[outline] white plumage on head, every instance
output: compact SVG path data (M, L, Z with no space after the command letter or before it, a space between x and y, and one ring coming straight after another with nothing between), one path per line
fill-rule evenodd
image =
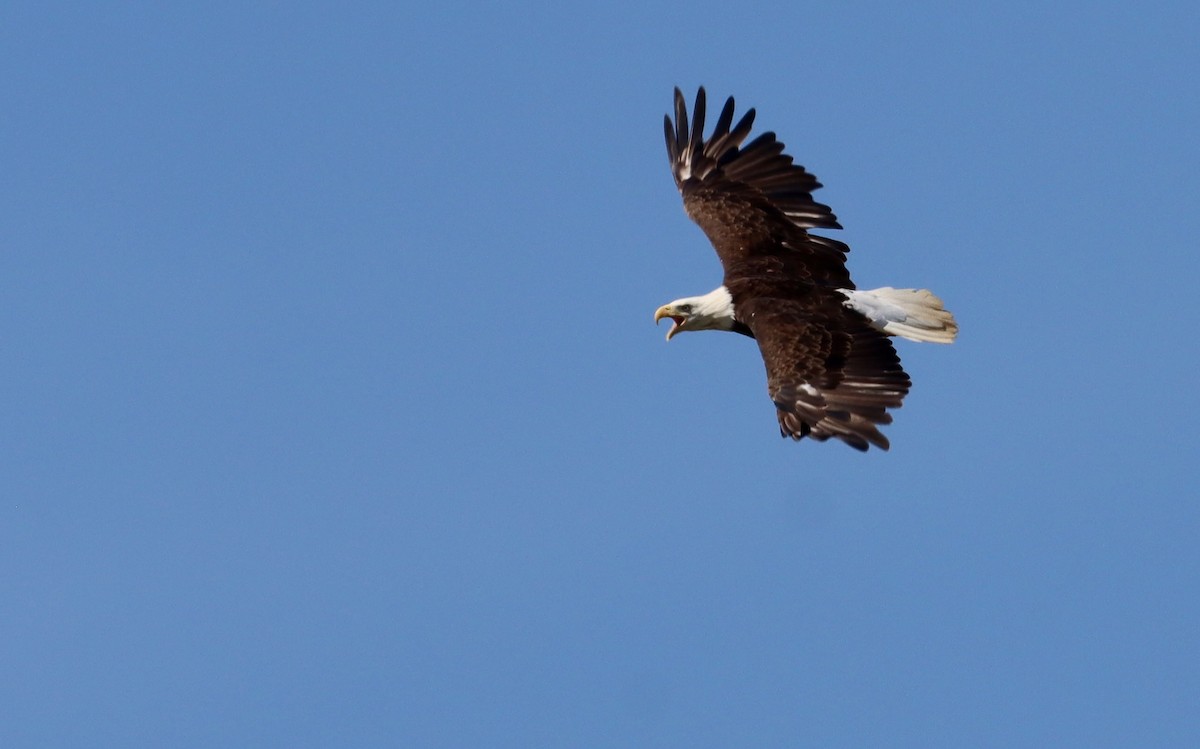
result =
M731 295L725 287L721 286L704 295L682 298L669 303L660 309L659 319L665 316L685 318L686 323L675 323L680 327L687 330L719 330L728 331L733 328L735 320L734 308Z

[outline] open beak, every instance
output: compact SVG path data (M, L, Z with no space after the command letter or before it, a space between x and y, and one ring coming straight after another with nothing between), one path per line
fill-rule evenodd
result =
M678 332L682 329L686 318L675 313L674 309L669 305L664 305L656 310L655 315L655 321L656 325L664 318L670 318L673 322L671 329L667 332L666 337L668 341Z

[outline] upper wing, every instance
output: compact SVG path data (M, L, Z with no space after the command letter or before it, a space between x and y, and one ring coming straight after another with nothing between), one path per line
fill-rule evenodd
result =
M893 421L887 409L899 407L911 384L889 339L855 313L841 309L836 301L815 306L798 300L769 299L751 301L746 310L738 309L739 319L744 313L758 343L766 366L769 395L776 406L781 433L797 440L807 435L822 441L834 436L861 451L873 445L886 450L890 443L877 427Z
M835 240L808 234L807 228L842 228L829 207L814 200L811 193L821 186L817 179L791 158L772 132L765 132L743 147L752 127L755 112L752 108L733 126L734 99L729 97L709 138L703 138L706 103L705 89L699 88L690 127L686 104L680 90L675 88L675 122L669 115L663 120L667 147L674 179L682 195L686 212L709 237L727 271L744 257L777 254L791 255L789 265L805 279L823 285L854 288L844 264L848 246Z

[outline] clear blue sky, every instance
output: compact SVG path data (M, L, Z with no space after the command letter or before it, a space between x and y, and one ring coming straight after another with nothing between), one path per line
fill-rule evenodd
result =
M0 219L0 745L7 747L1192 747L1200 745L1200 550L1197 245L1200 234L1200 12L1195 3L650 3L621 4L331 3L89 6L10 2L1 13ZM779 439L754 343L729 334L691 334L667 343L650 318L660 303L715 287L721 270L702 233L685 218L667 168L660 127L673 85L748 105L826 185L860 286L929 286L956 312L963 331L956 346L898 344L915 387L889 430L891 453Z

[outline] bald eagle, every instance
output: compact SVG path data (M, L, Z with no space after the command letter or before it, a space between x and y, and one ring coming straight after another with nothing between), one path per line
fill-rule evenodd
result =
M863 452L871 445L887 450L890 442L877 428L893 421L888 409L899 408L911 384L888 337L950 344L957 334L957 324L940 299L927 290L886 287L868 291L856 290L846 267L847 244L809 233L809 229L842 229L830 207L815 201L811 193L822 186L814 176L792 160L773 132L765 132L743 146L756 116L752 108L734 125L734 98L728 98L708 139L703 137L706 103L704 87L697 92L690 128L686 103L680 90L675 88L675 120L664 118L666 143L672 172L686 211L708 236L724 268L723 284L711 293L672 301L655 311L655 323L669 317L673 322L667 340L684 331L719 330L739 333L756 339L766 368L768 393L775 406L781 435L797 440L807 436L823 442L833 436Z

